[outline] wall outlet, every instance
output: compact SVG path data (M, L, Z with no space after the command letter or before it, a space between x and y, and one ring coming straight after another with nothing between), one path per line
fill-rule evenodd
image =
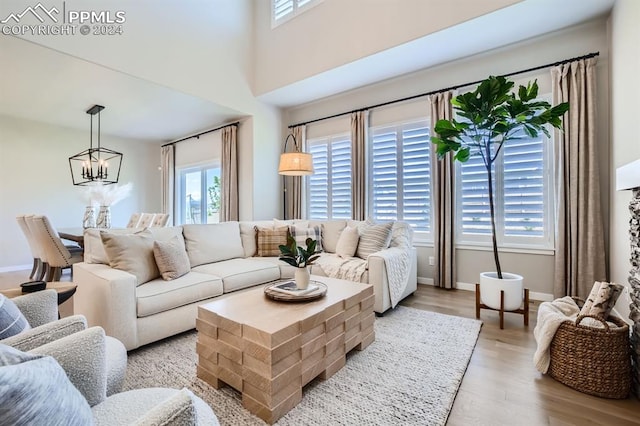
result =
M434 266L435 264L435 260L434 256L429 256L428 261L430 266Z

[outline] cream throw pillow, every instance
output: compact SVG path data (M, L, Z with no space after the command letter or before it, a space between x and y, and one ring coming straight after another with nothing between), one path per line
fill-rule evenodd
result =
M136 276L137 280L137 286L143 284L160 276L153 252L154 240L148 230L137 234L125 234L121 235L105 232L101 232L101 238L111 267L128 272Z
M190 262L187 254L183 237L177 235L167 241L155 241L153 245L153 252L156 263L163 280L169 281L181 277L190 271Z
M343 258L348 258L354 256L357 250L360 237L357 228L351 227L345 227L342 231L336 245L336 254Z
M367 225L359 227L360 238L357 250L356 256L366 260L368 256L381 250L388 248L391 240L391 231L393 223L389 222L384 224Z

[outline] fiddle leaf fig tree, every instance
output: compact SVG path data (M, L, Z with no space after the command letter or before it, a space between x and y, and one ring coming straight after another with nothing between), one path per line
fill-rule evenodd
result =
M475 91L465 93L454 98L451 103L460 120L439 120L435 126L436 136L431 137L431 142L435 144L438 157L442 158L449 152L454 153L454 159L463 163L473 156L481 156L486 170L487 176L493 251L498 278L503 279L499 258L496 235L494 182L493 181L493 165L500 153L503 146L513 140L537 137L541 131L549 137L549 132L545 125L549 124L558 129L562 128L561 116L570 108L567 102L552 107L548 102L536 100L538 93L537 80L524 86L519 86L517 93L513 92L514 83L503 77L492 76L480 83Z

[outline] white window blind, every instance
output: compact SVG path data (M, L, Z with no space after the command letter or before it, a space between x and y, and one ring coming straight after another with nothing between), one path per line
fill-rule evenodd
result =
M321 2L323 0L271 0L272 14L272 28L294 17L305 10Z
M430 149L429 128L427 120L388 126L382 126L371 129L371 140L369 154L369 204L370 216L377 220L384 221L399 220L407 222L418 232L429 232L431 223L430 201L431 193L430 166Z
M308 150L313 156L314 174L308 177L307 204L308 218L313 219L351 219L351 142L348 134L310 140L307 142Z
M494 165L494 188L496 211L496 234L499 244L508 246L538 248L552 248L552 212L553 200L551 176L552 166L550 151L550 141L542 134L534 139L521 134L521 139L509 141L504 146ZM480 155L471 157L467 163L457 163L458 243L488 241L491 231L489 199L488 195L487 172Z

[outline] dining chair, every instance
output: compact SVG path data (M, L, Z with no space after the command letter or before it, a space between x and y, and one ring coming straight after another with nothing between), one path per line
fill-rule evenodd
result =
M42 250L43 258L43 262L47 265L46 270L46 280L47 282L60 280L62 269L70 268L75 263L82 262L83 258L82 253L76 252L72 252L65 246L54 227L50 223L49 219L45 216L38 215L26 219L30 229L34 234Z
M154 220L155 214L153 213L141 213L141 217L139 222L137 226L139 228L146 228L152 226Z
M141 217L141 213L137 212L136 212L132 214L126 227L129 228L138 228Z
M156 214L155 214L152 225L150 226L155 227L165 227L167 224L169 220L169 214L160 213Z
M30 279L35 280L41 280L45 273L45 267L42 260L41 249L30 229L27 223L27 216L33 216L31 215L19 215L15 218L26 239L33 257L33 263L32 270L29 276Z

